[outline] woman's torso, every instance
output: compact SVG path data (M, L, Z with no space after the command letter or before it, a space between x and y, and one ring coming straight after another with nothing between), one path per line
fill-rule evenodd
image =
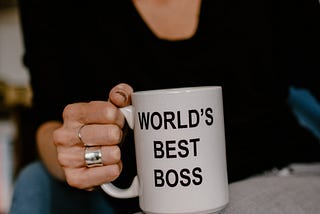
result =
M272 27L268 5L260 1L218 1L202 0L199 18L195 32L189 37L175 41L160 38L149 28L130 1L110 2L108 7L97 5L85 7L78 7L63 11L68 15L52 20L60 31L52 35L52 39L56 40L57 60L62 64L59 71L63 78L59 80L59 89L51 89L58 103L62 101L61 108L51 109L62 113L63 106L71 102L88 101L93 99L106 100L108 91L115 85L121 82L129 83L136 90L205 85L221 85L223 89L229 174L230 181L234 181L276 166L280 167L290 162L300 149L299 140L313 138L305 131L300 132L298 125L289 111L286 102L289 84L286 79L286 73L285 66L278 60L274 60Z

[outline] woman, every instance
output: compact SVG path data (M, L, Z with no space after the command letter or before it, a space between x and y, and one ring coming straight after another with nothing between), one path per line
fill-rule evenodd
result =
M106 6L96 0L89 5L81 1L74 4L63 2L63 7L56 2L21 1L20 5L26 52L25 63L29 68L34 96L33 100L34 126L39 154L45 169L38 165L33 168L44 177L43 183L53 187L55 191L46 194L50 203L42 208L66 213L80 204L74 201L85 201L80 208L82 212L104 211L110 208L119 213L133 213L140 210L136 199L121 200L110 198L99 190L86 192L77 189L92 190L103 183L111 181L125 188L136 173L132 133L126 129L124 119L118 108L130 104L132 91L177 87L207 85L221 85L223 89L226 133L228 172L229 182L245 181L250 177L275 169L280 169L296 162L320 162L318 140L307 130L301 127L292 113L287 103L288 90L291 85L307 87L319 99L320 95L314 72L318 66L311 54L316 42L302 32L302 26L311 32L313 19L306 19L312 15L313 5L306 12L307 16L298 17L304 2L279 3L275 6L269 1L226 1L186 0L182 1L156 0L110 1ZM95 167L88 167L84 159L86 145L101 145L102 163ZM18 182L11 212L19 214L19 183L23 177L23 172ZM62 192L67 192L72 196L63 198ZM52 176L62 182L50 181ZM300 57L296 62L293 57ZM305 23L311 24L309 29Z

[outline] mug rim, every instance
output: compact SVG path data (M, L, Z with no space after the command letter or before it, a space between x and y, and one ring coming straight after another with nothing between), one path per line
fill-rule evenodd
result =
M183 87L173 88L155 89L151 90L137 91L133 92L134 95L146 95L150 94L154 95L159 94L172 94L185 93L194 92L205 91L211 89L215 90L220 89L223 87L221 86L195 86L193 87Z

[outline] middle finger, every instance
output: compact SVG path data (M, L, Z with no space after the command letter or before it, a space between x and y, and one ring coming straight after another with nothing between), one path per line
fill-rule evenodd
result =
M90 124L83 126L81 129L81 140L84 144L88 146L101 145L101 146L106 145L115 145L120 143L121 142L123 133L121 128L119 126L110 124L104 124L106 125L98 124Z

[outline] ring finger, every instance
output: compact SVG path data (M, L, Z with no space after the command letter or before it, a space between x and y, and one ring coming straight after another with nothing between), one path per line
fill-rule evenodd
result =
M63 153L62 151L58 152L60 164L65 167L79 168L83 167L87 167L87 164L85 160L85 155L86 147L67 147L69 148L64 148ZM107 165L111 165L120 162L121 156L120 148L117 146L112 146L114 145L110 146L97 146L89 147L91 148L87 151L96 151L101 150L101 155L102 165L106 166Z

